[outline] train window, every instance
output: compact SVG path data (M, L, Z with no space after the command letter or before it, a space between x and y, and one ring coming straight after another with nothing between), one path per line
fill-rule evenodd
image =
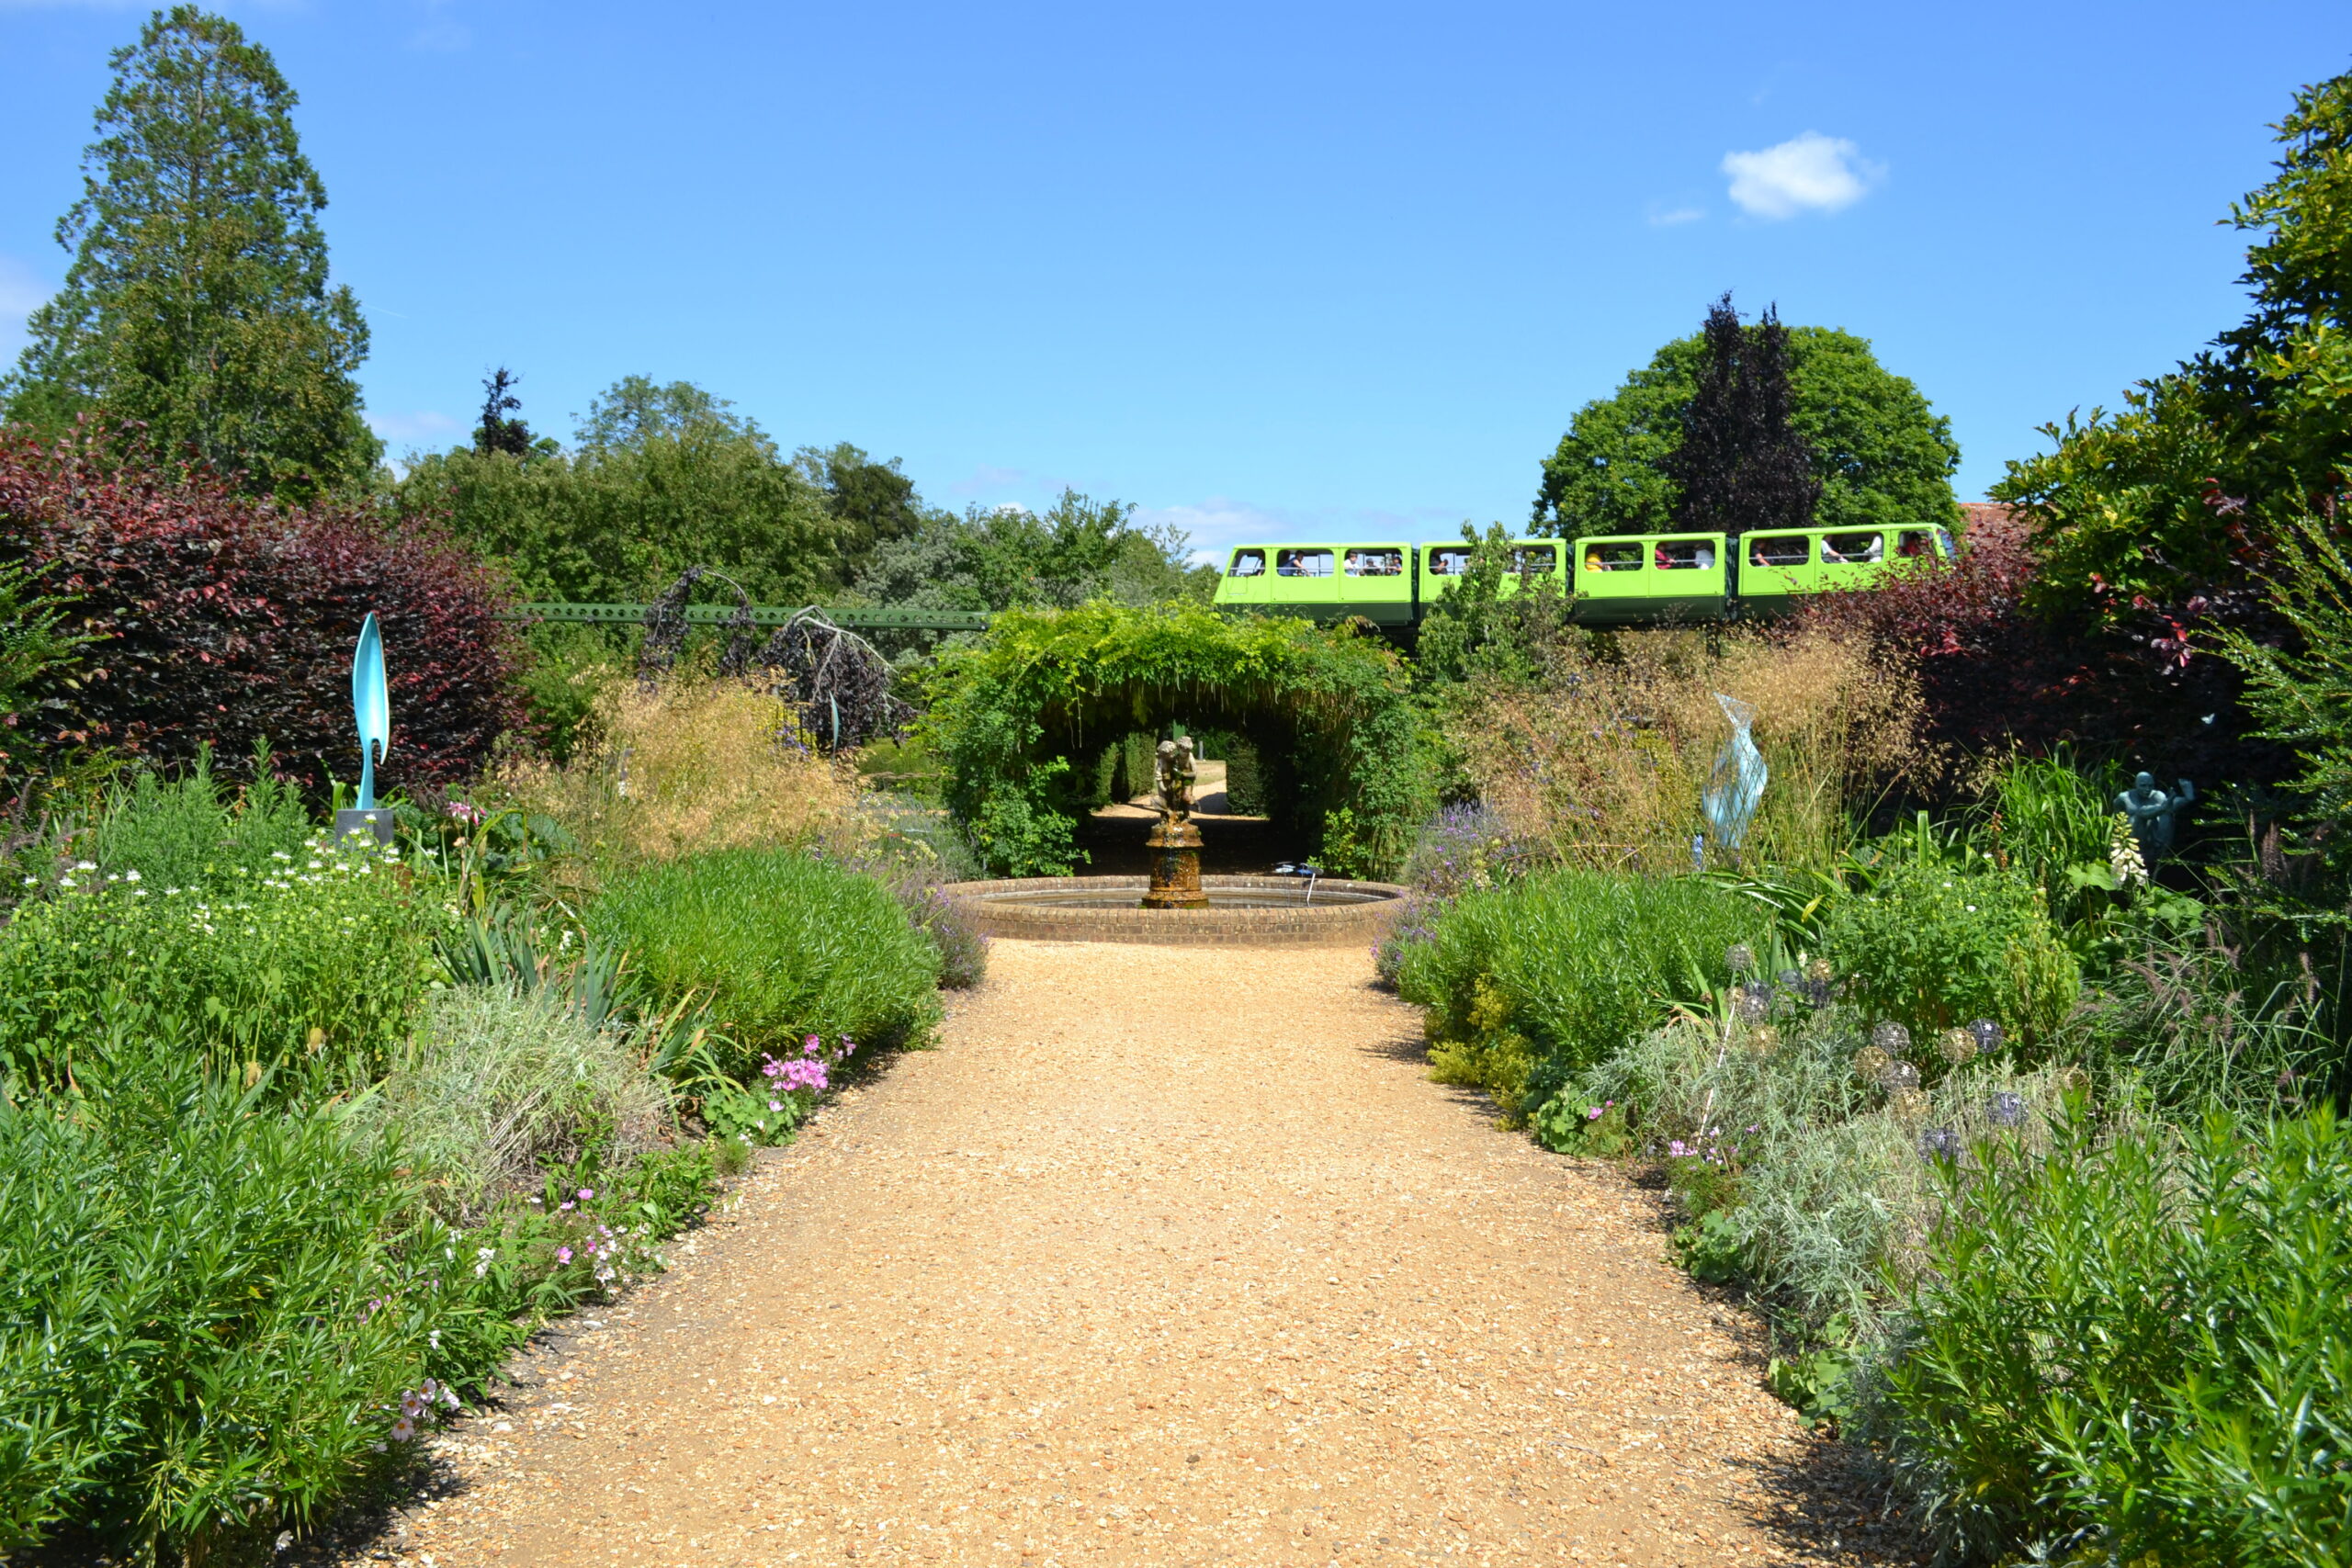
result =
M1429 570L1432 575L1445 576L1461 575L1468 570L1473 558L1470 548L1435 548L1430 552Z
M1235 552L1227 575L1234 577L1252 577L1264 574L1266 566L1263 549L1241 549Z
M1867 563L1882 560L1884 551L1884 536L1883 533L1871 531L1824 535L1822 541L1823 563Z
M1644 561L1644 548L1637 543L1591 544L1585 548L1582 562L1582 570L1605 572L1640 570Z
M1810 548L1808 536L1801 535L1754 536L1749 540L1749 564L1758 567L1801 567L1809 564Z
M1937 527L1934 531L1941 545L1943 557L1947 559L1956 558L1956 546L1952 536L1949 531L1941 527Z
M1715 553L1712 544L1704 541L1663 541L1655 547L1656 566L1660 570L1710 570L1715 565Z
M1558 559L1555 547L1544 546L1541 547L1524 547L1514 549L1512 557L1512 570L1521 577L1547 574L1556 570Z
M1318 578L1333 576L1333 552L1329 549L1292 548L1277 550L1276 555L1276 574L1284 577L1302 577Z
M1896 553L1898 557L1917 558L1935 558L1937 552L1932 536L1928 530L1901 530L1897 536Z
M1404 571L1403 551L1392 548L1351 548L1345 553L1344 567L1346 574L1352 577L1402 575Z

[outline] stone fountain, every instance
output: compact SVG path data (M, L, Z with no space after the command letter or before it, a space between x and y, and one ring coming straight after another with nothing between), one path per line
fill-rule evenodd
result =
M1380 939L1400 909L1404 888L1394 885L1313 876L1301 885L1292 865L1274 874L1202 875L1202 829L1193 821L1196 742L1182 737L1158 744L1152 797L1159 815L1147 838L1150 875L1044 876L954 883L941 889L982 932L993 938L1250 947L1316 943L1363 947Z
M1159 742L1155 765L1155 796L1160 818L1145 840L1150 853L1149 886L1139 906L1147 909L1209 909L1212 901L1203 887L1200 870L1201 831L1192 818L1195 743L1189 736Z

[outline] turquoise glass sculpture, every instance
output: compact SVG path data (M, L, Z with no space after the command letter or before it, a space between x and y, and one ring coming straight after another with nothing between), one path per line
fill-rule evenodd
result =
M379 755L389 751L390 727L388 684L380 630L372 611L366 617L355 652L352 672L352 695L363 761L356 809L368 812L377 808L373 769Z

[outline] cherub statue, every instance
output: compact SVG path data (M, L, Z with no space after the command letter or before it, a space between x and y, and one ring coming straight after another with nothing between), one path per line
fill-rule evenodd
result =
M2174 840L2176 814L2197 798L2192 783L2186 779L2178 780L2178 792L2169 793L2156 787L2152 774L2143 771L2136 775L2134 784L2115 796L2116 807L2129 818L2144 862L2152 867L2170 852Z
M1159 808L1164 818L1170 821L1187 821L1193 808L1192 787L1196 775L1193 761L1194 742L1190 737L1160 741L1157 747L1155 773Z

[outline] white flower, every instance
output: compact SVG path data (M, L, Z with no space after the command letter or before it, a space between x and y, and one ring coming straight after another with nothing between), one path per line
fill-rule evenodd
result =
M95 871L98 869L95 863L85 860L75 863L74 869L84 872Z
M123 874L123 880L129 883L135 884L142 880L141 873L134 868Z
M59 885L61 888L70 890L74 888L77 885L71 876L62 878Z
M27 886L38 886L38 878L29 875L22 878L23 885Z

